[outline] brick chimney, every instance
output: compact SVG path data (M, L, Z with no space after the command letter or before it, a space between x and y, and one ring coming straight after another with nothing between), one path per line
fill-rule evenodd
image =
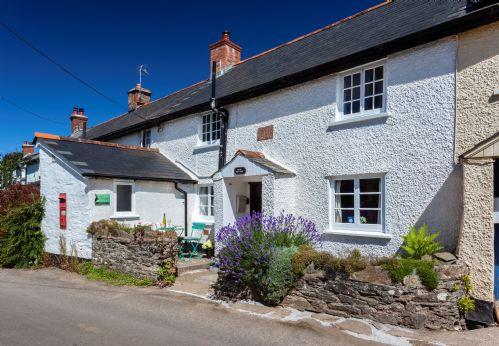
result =
M220 40L210 46L210 74L212 66L214 60L217 64L217 75L221 75L241 60L241 54L242 48L230 40L230 32L226 30L222 32L222 36Z
M88 120L88 119L84 114L84 110L83 108L73 107L73 112L70 117L71 125L71 137L84 137L86 134L86 128Z
M22 153L23 157L34 154L34 146L33 144L28 142L29 141L24 141L22 145Z
M128 91L128 111L132 111L136 109L140 106L150 103L152 94L150 90L143 88L142 88L140 83L136 83L136 87Z

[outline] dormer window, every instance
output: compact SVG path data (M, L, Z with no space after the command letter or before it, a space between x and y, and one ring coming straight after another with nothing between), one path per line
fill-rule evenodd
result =
M142 147L146 148L150 148L151 144L151 130L149 129L147 130L143 130L142 133L142 139L141 143Z
M202 116L201 140L203 144L211 144L215 143L220 139L221 131L221 121L219 115L212 113L214 114L207 114Z

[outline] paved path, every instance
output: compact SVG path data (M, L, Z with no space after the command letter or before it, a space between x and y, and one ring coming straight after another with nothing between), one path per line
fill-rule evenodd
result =
M317 323L302 321L293 323L268 319L243 313L197 297L178 294L164 289L148 288L114 287L100 283L90 282L77 275L54 269L31 271L0 269L0 345L225 345L362 345L374 343L350 335L340 329L323 327Z

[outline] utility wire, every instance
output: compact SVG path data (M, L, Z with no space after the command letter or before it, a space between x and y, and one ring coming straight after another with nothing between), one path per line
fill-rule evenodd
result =
M0 20L0 25L7 31L45 58L75 79L101 96L105 98L109 101L121 108L127 110L123 105L109 97L100 91L90 84L85 81L57 62L52 58L42 51L33 45L19 34L12 29Z
M24 108L16 103L0 95L0 99L16 108L41 119L57 124L64 125L64 123L48 118L36 113Z

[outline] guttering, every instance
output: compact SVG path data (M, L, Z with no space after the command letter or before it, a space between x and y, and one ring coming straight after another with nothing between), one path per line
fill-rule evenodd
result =
M213 61L212 65L211 86L211 90L212 94L210 100L210 107L214 114L220 117L221 121L220 132L221 130L220 136L219 155L218 166L218 170L225 166L226 160L226 150L227 136L228 122L229 112L224 108L217 106L216 93L216 61Z
M184 190L178 187L178 183L176 181L174 184L175 189L181 193L183 193L182 194L184 198L184 233L187 238L188 235L188 229L187 231L188 225L188 203L187 192Z

